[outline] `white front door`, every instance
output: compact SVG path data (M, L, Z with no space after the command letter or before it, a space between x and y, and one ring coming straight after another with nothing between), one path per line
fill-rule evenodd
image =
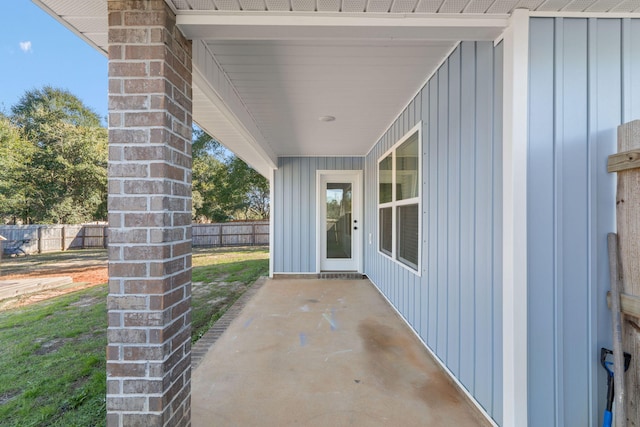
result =
M361 272L362 232L361 205L361 171L318 171L318 221L317 232L319 244L319 271L352 271Z

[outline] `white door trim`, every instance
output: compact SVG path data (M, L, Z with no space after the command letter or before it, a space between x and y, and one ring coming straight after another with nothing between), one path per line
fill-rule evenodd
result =
M352 252L355 259L356 272L363 273L364 258L363 237L364 233L363 224L363 171L359 170L316 170L316 273L322 272L322 262L324 246L323 243L322 222L324 218L323 211L323 177L327 176L338 177L342 176L354 178L354 196L352 202L352 211L353 218L358 220L357 231L353 232L353 239Z

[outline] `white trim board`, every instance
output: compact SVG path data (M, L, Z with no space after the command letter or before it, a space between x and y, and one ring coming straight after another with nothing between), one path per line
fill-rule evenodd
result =
M528 423L528 358L527 239L527 160L528 138L528 98L529 14L527 10L519 9L514 12L511 21L511 25L504 33L503 135L503 326L503 427L526 427Z
M274 252L275 230L275 214L274 216L275 208L274 200L275 196L275 179L276 169L272 169L269 179L269 221L269 278L273 278L274 272Z
M386 14L353 16L299 13L290 13L283 14L267 12L249 14L245 12L226 13L197 11L196 13L183 11L178 13L176 22L187 38L195 40L200 39L223 40L302 40L314 39L321 40L337 39L344 40L402 40L425 41L493 40L508 24L509 16L505 14L494 15L480 14L444 14L404 15Z
M618 19L631 18L640 18L640 13L636 12L561 12L545 12L541 11L535 12L536 11L528 13L531 18L537 17L558 18L601 18Z

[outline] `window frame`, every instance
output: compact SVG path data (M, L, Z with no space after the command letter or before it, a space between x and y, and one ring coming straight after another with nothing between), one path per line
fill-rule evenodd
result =
M389 149L378 158L377 162L376 179L376 222L377 236L376 247L378 253L396 263L405 269L421 277L422 265L422 227L423 223L422 206L422 164L423 160L422 149L422 121L419 121L416 125L407 132ZM418 147L417 196L411 198L400 200L396 200L397 194L396 150L405 142L417 134ZM417 265L414 267L408 264L408 260L402 261L399 256L398 245L398 235L397 231L398 223L398 206L418 205L418 244ZM381 178L380 164L384 160L391 155L392 170L391 168L391 202L380 203L381 192L380 190ZM381 249L382 237L381 222L381 210L385 208L391 208L391 224L392 231L391 235L392 249L390 255Z

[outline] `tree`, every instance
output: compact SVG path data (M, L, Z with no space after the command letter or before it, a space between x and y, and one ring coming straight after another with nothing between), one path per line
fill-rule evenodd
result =
M28 91L12 109L11 121L20 131L23 139L30 148L29 156L24 157L22 166L10 171L15 175L20 176L19 189L24 198L25 207L19 212L13 212L26 223L76 223L106 218L107 174L107 131L101 124L99 116L87 107L76 97L67 91L46 87L39 90ZM0 190L0 194L8 195L6 190Z
M237 219L261 219L268 218L269 208L269 182L243 161L230 153L218 142L201 130L195 129L192 149L193 157L193 173L192 177L193 191L193 216L196 221L225 221Z
M208 222L212 221L217 222L226 221L230 219L228 214L222 204L220 195L223 191L226 174L226 168L225 164L210 154L206 154L193 158L192 181L192 197L195 203L193 205L194 210L193 216L196 221L203 222Z
M269 184L266 179L238 157L233 156L227 164L228 176L229 190L226 194L228 198L227 205L235 212L238 219L261 219L268 218L269 210Z
M22 129L26 137L31 140L46 139L45 126L55 123L65 123L73 126L94 128L101 126L101 119L97 114L83 104L82 101L68 91L48 86L26 92L12 109L12 119L15 124Z
M219 195L225 174L225 166L222 160L223 156L223 146L200 129L194 129L194 136L192 146L192 185L193 219L199 222L224 221L230 219L220 204Z
M66 123L56 123L43 126L48 135L47 139L33 157L31 174L36 190L33 206L34 219L38 222L47 223L77 223L106 218L107 158L107 134L106 129L99 127L74 126Z
M0 218L5 217L10 217L14 222L18 217L22 218L28 210L28 201L26 196L29 192L29 188L25 184L25 175L27 171L26 165L30 162L33 150L31 145L23 139L19 128L10 122L8 117L0 114Z

